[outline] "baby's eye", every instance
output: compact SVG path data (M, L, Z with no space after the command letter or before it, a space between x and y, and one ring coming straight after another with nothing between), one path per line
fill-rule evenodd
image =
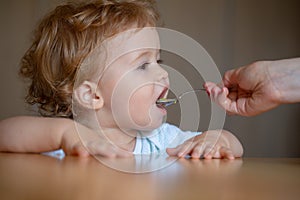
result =
M145 63L143 64L136 69L142 70L145 70L148 66L150 63Z

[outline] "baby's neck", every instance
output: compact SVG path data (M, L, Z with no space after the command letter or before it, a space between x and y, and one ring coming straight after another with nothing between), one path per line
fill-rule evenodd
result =
M98 112L97 115L98 118L95 118L95 114L87 112L85 113L81 113L80 117L78 115L77 121L83 124L96 132L100 134L102 134L107 138L109 142L125 150L130 151L134 151L136 140L137 133L138 131L133 129L127 130L119 128L117 124L115 123L111 114L109 113L103 113Z

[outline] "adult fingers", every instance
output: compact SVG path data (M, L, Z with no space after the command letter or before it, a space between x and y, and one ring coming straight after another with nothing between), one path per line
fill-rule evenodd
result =
M223 77L223 83L225 87L230 88L239 84L238 81L239 81L238 76L240 69L240 68L238 69L233 69L225 72L225 73Z

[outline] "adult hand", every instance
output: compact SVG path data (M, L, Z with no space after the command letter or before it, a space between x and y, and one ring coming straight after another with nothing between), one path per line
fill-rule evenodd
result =
M217 102L222 107L230 114L236 114L246 116L251 116L256 115L274 108L283 103L294 103L300 101L300 58L296 58L292 59L273 61L261 61L253 63L252 64L228 71L225 73L222 86L209 82L205 83L204 87L210 95L213 101Z

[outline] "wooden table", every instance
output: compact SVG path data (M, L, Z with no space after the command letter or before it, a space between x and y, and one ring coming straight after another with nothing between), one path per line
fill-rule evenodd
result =
M42 155L32 154L18 154L0 153L0 200L21 199L39 200L56 199L84 200L133 199L146 200L159 199L163 200L168 199L174 200L178 199L231 200L255 200L259 199L266 200L270 199L275 200L287 200L300 199L300 158L280 159L282 158L245 158L232 161L228 160L209 160L181 159L177 160L173 159L172 163L162 169L147 173L137 173L139 174L121 172L106 166L93 157L88 158L68 157L60 159ZM132 163L137 167L137 161L133 159L123 159L122 161L118 161L120 165ZM151 162L158 162L152 158Z

